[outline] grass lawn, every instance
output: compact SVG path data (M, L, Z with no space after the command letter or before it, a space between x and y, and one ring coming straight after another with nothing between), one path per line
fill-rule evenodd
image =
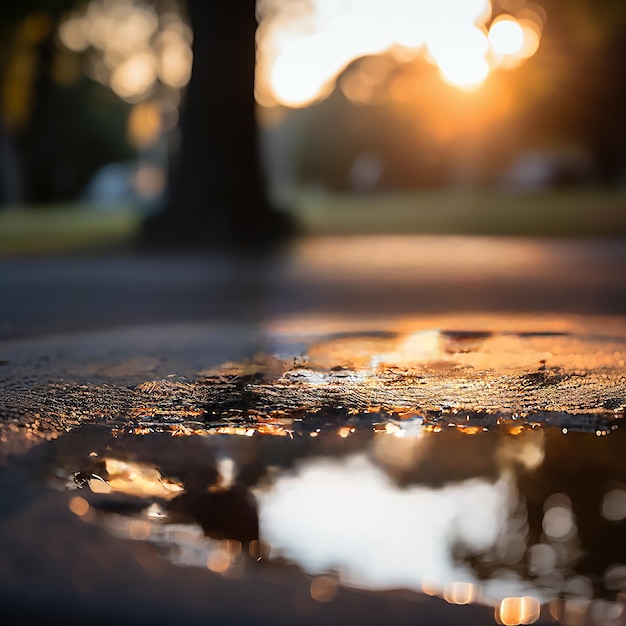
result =
M390 193L362 196L351 194L340 195L304 194L297 199L297 209L309 234L331 234L410 233L503 235L538 236L626 236L626 191L584 190L517 195L494 192L465 192L443 191L412 193Z
M12 208L0 211L0 255L43 253L79 250L84 249L103 249L128 244L136 237L140 223L140 215L131 207L121 207L114 210L99 210L93 207L80 204Z
M626 191L578 190L574 191L519 195L490 192L435 191L431 192L396 192L367 195L343 194L300 193L294 198L293 209L306 235L393 234L470 234L489 235L603 237L626 236ZM104 249L132 244L139 231L142 216L131 206L108 210L76 204L43 207L0 210L0 255L44 253L66 251Z

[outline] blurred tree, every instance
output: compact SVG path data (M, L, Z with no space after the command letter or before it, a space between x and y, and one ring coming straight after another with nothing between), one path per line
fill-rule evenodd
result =
M262 244L288 234L290 226L287 216L271 207L260 165L254 93L254 81L256 38L255 0L212 0L187 0L188 14L194 35L192 75L188 86L181 117L181 141L178 161L174 166L169 198L164 212L147 221L145 231L147 240L165 243L177 240L184 242L240 243L246 245Z
M32 119L36 117L41 107L41 95L44 90L50 64L55 22L59 15L72 4L72 0L26 0L19 3L3 3L0 7L0 36L2 43L0 47L0 155L0 202L18 202L23 199L25 173L23 169L20 149Z
M600 183L616 183L624 173L626 162L626 85L623 75L623 60L626 56L626 4L621 0L576 0L566 3L555 0L541 0L548 18L534 70L540 84L533 95L534 101L526 124L532 134L532 125L542 132L577 141L587 149L592 164L594 181Z
M0 204L17 204L23 202L47 202L74 199L97 169L105 163L130 157L132 153L125 136L128 106L120 101L108 89L82 76L78 59L74 59L76 70L71 81L60 80L59 61L72 59L60 59L61 51L56 41L56 33L61 18L66 12L83 4L82 0L27 0L19 3L3 3L0 7L0 179Z

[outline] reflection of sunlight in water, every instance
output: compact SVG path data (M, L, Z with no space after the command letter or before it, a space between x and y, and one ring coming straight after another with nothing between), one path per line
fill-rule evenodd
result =
M436 489L420 486L398 487L364 455L356 455L345 461L322 459L303 464L297 474L281 476L270 489L258 491L261 539L271 546L272 555L280 554L295 561L311 574L338 570L341 580L362 587L376 589L400 587L421 590L426 578L443 589L446 584L461 580L470 581L475 578L469 571L453 562L452 549L459 543L471 552L484 552L494 545L505 529L511 501L515 493L514 485L505 477L492 484L485 480L473 479Z
M596 445L596 438L565 438L557 431L535 430L486 439L458 434L434 435L412 420L397 420L371 437L360 441L353 426L338 428L313 440L302 432L296 460L290 457L295 441L284 437L209 438L216 472L206 484L170 478L159 470L160 462L144 463L91 453L88 467L72 474L74 486L90 487L67 501L72 513L89 524L97 521L117 537L153 543L173 564L203 568L232 580L257 567L259 573L278 570L284 557L310 576L310 597L319 602L332 602L342 584L370 590L407 589L439 597L452 605L479 604L492 606L498 624L532 624L540 618L541 605L566 626L618 626L626 615L622 602L626 573L618 526L626 514L622 463L615 457L607 479L606 448L597 449L592 458L584 456ZM591 508L588 504L590 485L570 490L568 484L580 481L582 460L592 483L606 484ZM563 476L555 455L568 455ZM599 564L582 561L595 553ZM334 456L338 450L351 451L348 456ZM251 481L250 467L260 473ZM239 482L246 475L245 489Z

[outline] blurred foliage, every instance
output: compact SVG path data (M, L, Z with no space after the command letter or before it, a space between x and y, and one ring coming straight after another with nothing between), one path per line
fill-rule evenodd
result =
M494 185L501 181L520 155L530 153L564 161L563 171L554 173L554 185L621 183L626 175L626 82L623 78L623 60L626 56L626 3L620 0L597 3L592 0L538 0L547 16L538 53L515 70L493 72L478 91L467 93L442 83L433 67L420 58L401 64L396 63L367 107L349 102L342 92L340 84L369 62L367 57L353 62L341 75L332 97L305 110L286 112L287 124L293 133L291 155L297 183L318 184L334 190L349 188L350 170L361 153L375 153L386 166L376 189L411 187L425 188L451 184ZM397 84L405 97L392 97ZM568 166L578 159L578 165Z
M524 65L510 72L494 72L477 93L462 93L439 81L436 71L421 60L396 66L380 89L389 91L395 79L402 78L413 91L406 101L379 100L369 106L353 106L338 89L330 99L307 109L288 113L281 132L292 133L289 160L299 182L321 181L331 189L345 189L356 157L367 152L377 153L386 164L377 188L435 187L466 180L479 184L493 184L519 153L559 146L581 146L592 163L588 182L618 182L626 169L626 87L622 66L626 53L626 3L622 0L536 0L548 14L539 52ZM85 77L76 55L60 48L55 36L60 17L88 0L27 0L0 3L0 203L18 200L55 201L75 199L94 172L104 164L133 157L126 135L128 107L108 90ZM346 74L361 63L356 60Z
M52 84L45 97L45 103L37 119L33 120L27 146L30 154L31 194L35 200L54 201L73 199L84 188L98 168L105 164L132 158L135 154L128 143L126 133L128 106L105 87L82 76L78 81L68 85Z
M58 45L56 35L59 21L66 12L83 4L83 0L27 0L20 3L3 3L0 7L0 129L0 146L3 157L0 168L0 203L63 201L76 198L95 171L104 164L129 158L134 154L126 139L127 106L106 89L84 76L78 60Z

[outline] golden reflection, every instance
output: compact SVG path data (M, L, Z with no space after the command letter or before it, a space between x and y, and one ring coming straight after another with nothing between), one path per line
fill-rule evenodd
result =
M496 608L495 613L495 618L498 624L505 626L515 626L523 624L532 624L539 620L540 615L541 603L535 598L528 595L523 597L512 597L504 598Z
M220 546L209 554L207 558L207 568L216 573L223 574L231 567L231 556L227 550Z
M478 599L479 591L478 585L465 582L456 582L445 585L443 592L443 597L448 603L462 605L473 603Z
M441 592L441 585L436 581L429 576L425 576L422 581L421 588L422 593L429 596L438 596Z
M192 476L186 489L157 472L158 460L152 466L100 456L100 452L89 453L89 483L93 491L112 485L125 495L151 492L156 501L141 499L128 509L129 498L119 498L120 507L115 513L116 498L72 498L69 509L84 519L100 519L115 536L158 544L175 564L197 566L228 578L236 578L249 566L271 557L275 566L286 560L311 577L310 597L320 603L333 600L341 582L362 589L404 589L440 597L452 605L479 604L495 607L495 619L502 625L532 624L540 618L541 603L550 603L550 614L567 626L592 622L607 626L622 618L626 568L619 546L619 527L607 523L607 512L617 520L623 503L620 457L603 447L618 438L614 451L621 449L618 437L600 441L583 433L563 439L557 431L527 431L514 438L502 430L467 439L454 428L436 436L422 431L417 438L396 436L411 421L397 416L380 427L381 435L338 441L336 424L312 442L307 431L296 447L283 438L245 440L223 437L201 442L202 451L211 457L209 480L198 485ZM605 485L605 498L593 500L595 507L589 507L584 485L570 492L568 485L577 481L578 471L589 472L590 481ZM241 521L242 503L255 516L254 529L232 534ZM597 462L581 454L584 437L597 453ZM182 489L174 500L161 495L159 485ZM554 452L567 454L569 463L561 469ZM608 474L604 456L612 458L617 474ZM585 566L581 554L600 560ZM613 532L613 540L604 544L603 535ZM173 442L165 436L160 438L167 448ZM148 483L148 488L137 489L141 481ZM289 422L284 415L274 420Z
M336 597L338 589L338 583L336 579L330 576L324 575L315 577L312 579L310 587L310 595L315 600L323 603L332 601Z
M90 489L96 493L107 493L114 491L137 497L157 497L165 499L171 499L183 492L183 487L178 483L163 478L157 470L147 465L110 458L103 459L107 477L105 482L101 477L91 477L89 481Z
M89 513L90 507L89 503L84 499L78 496L75 496L70 500L69 505L70 510L76 515L80 517L83 517Z

